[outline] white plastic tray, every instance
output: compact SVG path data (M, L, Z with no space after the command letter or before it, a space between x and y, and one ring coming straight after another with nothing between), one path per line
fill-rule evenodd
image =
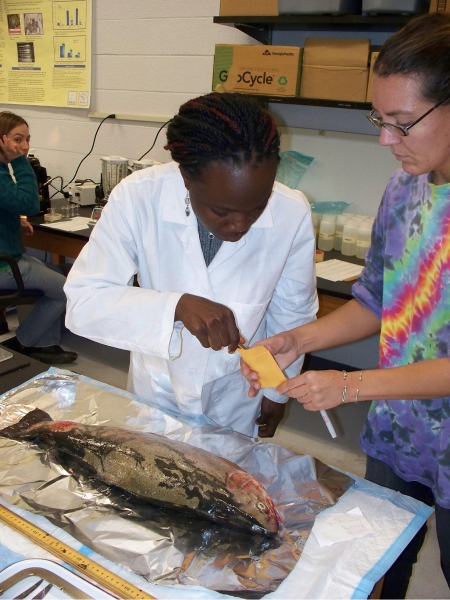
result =
M39 587L25 597L30 600L50 583L54 585L45 596L45 600L78 598L99 600L117 598L94 584L77 575L63 566L50 560L40 559L25 559L6 567L0 574L0 600L13 599L27 590L36 582L43 579Z

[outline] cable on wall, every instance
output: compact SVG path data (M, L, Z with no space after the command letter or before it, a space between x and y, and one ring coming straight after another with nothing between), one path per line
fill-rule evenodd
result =
M88 156L92 153L95 143L98 132L103 123L109 118L113 119L117 118L115 114L110 114L105 117L102 120L98 126L93 139L92 145L88 153L83 157L79 163L73 176L69 182L62 188L63 190L69 186L75 179L79 169L81 165Z
M153 143L149 149L138 159L139 161L141 160L152 150L156 143L159 134L166 125L168 125L172 119L170 119L164 123L159 129L154 139Z

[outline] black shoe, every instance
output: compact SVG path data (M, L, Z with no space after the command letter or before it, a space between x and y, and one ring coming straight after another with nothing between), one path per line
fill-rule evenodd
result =
M77 360L77 353L65 350L58 345L53 345L48 347L36 347L28 348L28 356L47 364L61 364L73 362Z
M1 344L10 349L26 355L36 360L38 360L47 364L61 364L73 362L78 358L76 352L66 351L58 345L54 345L46 347L25 347L18 341L17 337L12 337Z
M6 321L0 323L0 335L1 335L5 334L9 332L8 324Z
M25 347L21 345L17 338L15 336L10 338L0 343L4 346L10 349L20 353L25 353L21 351L26 348Z

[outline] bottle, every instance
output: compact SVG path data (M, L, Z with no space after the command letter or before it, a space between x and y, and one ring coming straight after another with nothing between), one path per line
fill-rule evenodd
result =
M342 245L342 240L344 225L351 218L347 215L342 214L337 216L336 220L335 229L334 243L333 248L337 251L341 251Z
M314 212L312 212L312 219L316 243L317 244L318 237L320 225L321 217L322 219L322 214Z
M335 219L334 215L324 214L322 217L320 224L318 242L318 249L325 251L329 251L333 249L335 229Z
M371 242L371 237L372 225L369 221L365 220L358 228L356 244L356 257L360 259L365 259L367 251L370 246Z
M359 221L356 219L351 219L345 223L343 231L342 244L341 253L346 256L354 256L356 253L356 247L357 233L359 225Z

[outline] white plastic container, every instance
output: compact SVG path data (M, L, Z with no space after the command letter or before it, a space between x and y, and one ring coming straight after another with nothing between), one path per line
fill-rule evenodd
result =
M129 161L129 164L132 172L153 166L162 164L162 163L153 159L144 159L142 160L137 160Z
M320 226L320 223L322 218L322 214L318 213L312 212L312 218L316 243L317 243Z
M128 159L120 156L101 156L102 168L102 185L105 196L105 200L107 200L112 190L121 180L127 176L128 164Z
M355 256L356 252L356 248L357 234L359 226L359 221L355 219L351 219L345 223L343 231L342 244L341 253L346 256Z
M356 246L356 257L364 260L371 243L371 237L372 225L373 224L366 220L358 227Z
M334 215L324 214L322 217L320 224L318 240L318 249L325 251L329 251L333 249L334 242L335 226L335 219Z
M351 218L347 215L342 214L337 216L335 225L335 229L334 244L333 246L334 250L341 251L344 225Z

